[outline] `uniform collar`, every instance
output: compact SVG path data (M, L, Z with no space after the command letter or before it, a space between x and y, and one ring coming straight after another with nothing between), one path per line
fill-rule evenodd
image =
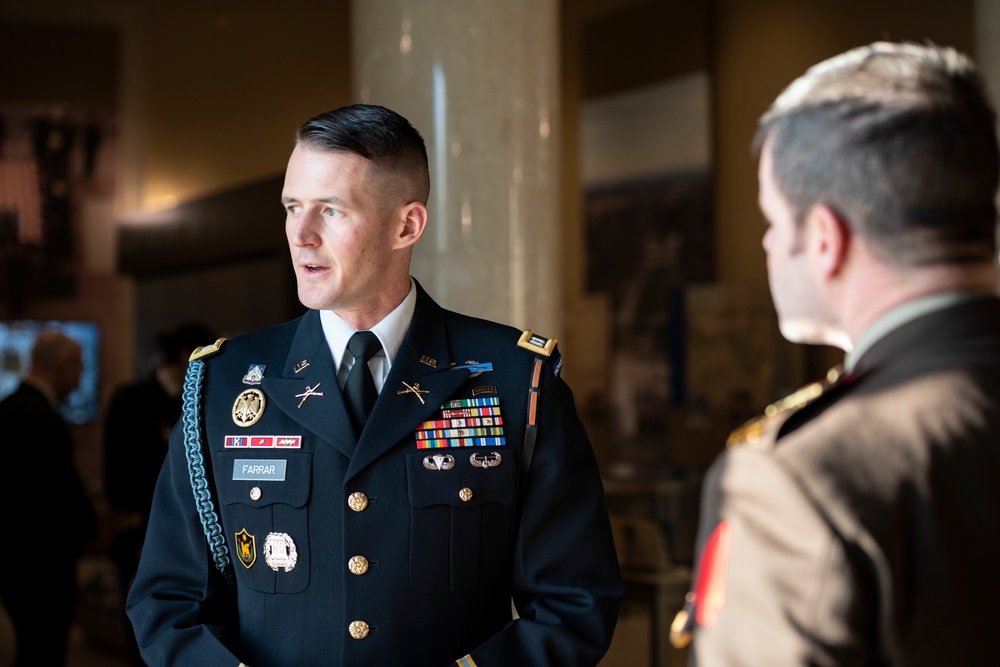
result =
M382 346L382 352L385 356L387 365L391 367L410 325L416 305L416 287L411 277L409 292L401 303L381 321L370 329L378 338ZM358 331L346 323L333 310L321 310L319 314L322 328L334 362L334 367L339 373L349 339Z
M892 331L924 315L953 306L966 301L981 297L987 293L976 291L947 291L913 299L890 310L878 318L857 337L853 349L845 355L844 369L851 373L860 359L872 346Z

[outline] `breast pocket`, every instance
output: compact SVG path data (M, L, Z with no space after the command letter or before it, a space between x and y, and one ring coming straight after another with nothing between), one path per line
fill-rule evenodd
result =
M453 593L489 587L509 577L512 552L514 514L517 495L517 464L512 451L501 448L453 448L430 450L424 449L407 455L408 494L411 507L410 534L410 580L413 590L424 593Z
M223 524L228 532L226 536L238 582L263 593L297 593L305 590L309 583L310 561L308 525L308 500L310 496L312 453L299 451L277 454L273 449L266 452L245 451L220 453L216 462L219 467L216 475L219 498L225 514Z

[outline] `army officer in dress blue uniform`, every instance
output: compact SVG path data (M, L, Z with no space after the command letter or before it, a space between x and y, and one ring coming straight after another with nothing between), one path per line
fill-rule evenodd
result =
M608 648L619 609L622 585L596 461L561 371L556 341L440 308L409 275L410 253L426 227L429 180L424 140L404 118L380 106L354 105L316 116L299 128L283 187L286 231L302 303L311 309L300 319L211 344L193 354L184 389L185 406L156 489L148 535L126 608L148 664L197 667L428 666L596 665ZM356 332L370 332L368 350L350 343ZM359 404L377 397L367 421Z

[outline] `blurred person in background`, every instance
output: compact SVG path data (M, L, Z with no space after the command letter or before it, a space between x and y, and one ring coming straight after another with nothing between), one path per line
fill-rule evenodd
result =
M104 489L112 511L113 538L112 557L116 566L119 587L122 595L122 619L125 624L130 658L134 667L144 667L145 663L140 658L131 625L124 613L124 600L136 571L146 530L156 480L166 455L171 430L181 415L181 391L189 357L194 349L215 339L215 333L201 322L186 322L158 336L158 361L150 374L141 380L121 386L113 394L105 417L104 440Z
M0 423L3 427L3 465L9 479L0 488L0 502L5 509L4 524L6 543L0 554L0 596L13 626L16 649L15 667L60 667L66 664L68 640L78 595L77 562L87 542L96 536L97 520L76 467L71 429L60 413L59 406L78 385L83 368L82 348L74 339L58 331L42 331L32 347L29 368L16 391L0 402Z

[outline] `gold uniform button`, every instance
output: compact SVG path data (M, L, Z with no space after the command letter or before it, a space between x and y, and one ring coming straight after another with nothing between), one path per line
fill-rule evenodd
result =
M262 496L262 492L260 488L255 486L251 489L250 494L250 498L255 501L259 500Z
M356 575L363 575L369 570L369 563L365 557L359 555L351 558L349 561L348 565L350 572Z
M369 633L369 626L365 621L355 620L349 626L349 632L352 638L360 640L365 638Z
M467 502L472 499L473 493L471 489L467 487L463 487L459 492L459 497L463 502Z
M348 504L351 509L356 512L360 512L367 508L368 502L368 497L363 492L353 492L348 498Z

